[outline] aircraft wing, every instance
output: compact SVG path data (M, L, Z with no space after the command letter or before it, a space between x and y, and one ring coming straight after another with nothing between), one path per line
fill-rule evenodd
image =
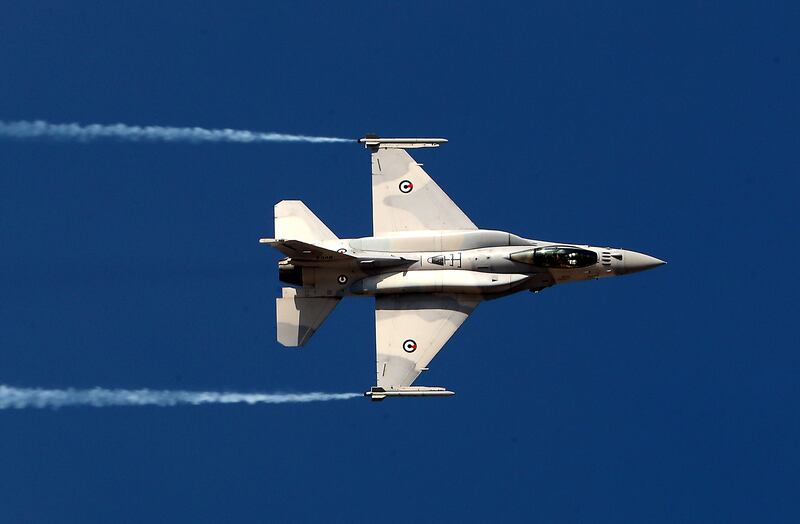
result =
M373 220L374 235L408 231L449 230L473 230L478 228L465 214L404 149L392 147L393 143L384 145L379 143L379 147L374 147L371 156L372 166ZM405 147L414 147L413 143Z
M477 306L481 299L477 296L448 294L419 295L409 294L385 295L376 297L376 313L377 386L389 390L409 387L422 371L426 370L429 363Z

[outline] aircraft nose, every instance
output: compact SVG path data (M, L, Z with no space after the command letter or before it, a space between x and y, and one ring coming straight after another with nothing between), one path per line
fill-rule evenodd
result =
M623 253L623 269L622 273L627 274L638 272L654 268L666 264L666 262L657 258L639 252L624 250Z

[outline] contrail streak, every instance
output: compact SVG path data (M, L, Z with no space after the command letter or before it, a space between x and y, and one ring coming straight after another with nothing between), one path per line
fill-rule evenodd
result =
M253 143L276 142L333 143L348 143L354 140L344 138L313 136L229 129L208 129L197 127L133 126L119 123L110 125L95 124L83 125L75 123L57 124L40 120L34 121L0 121L0 137L19 139L48 139L53 140L86 142L105 139L138 142L185 142L194 143L217 142Z
M160 406L164 407L181 405L224 404L273 404L296 403L352 399L363 395L357 393L253 393L139 389L137 390L96 388L90 389L56 389L22 388L0 385L0 409L55 408L78 406L104 407L121 406Z

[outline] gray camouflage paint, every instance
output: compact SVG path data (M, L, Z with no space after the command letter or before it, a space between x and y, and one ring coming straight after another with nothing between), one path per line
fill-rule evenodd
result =
M640 253L612 248L532 240L502 231L478 229L404 149L401 140L381 147L379 139L371 139L372 146L373 237L338 239L301 201L282 201L275 206L275 239L262 240L288 256L281 264L302 267L302 287L283 289L283 296L277 300L278 338L283 345L298 346L307 342L343 296L376 296L376 384L383 390L411 395L423 392L439 395L438 388L413 388L409 387L480 302L525 290L537 291L558 284L620 275L660 265L664 262ZM587 267L559 268L540 267L510 258L516 253L548 246L570 247L595 252L598 262ZM407 147L423 147L418 143Z

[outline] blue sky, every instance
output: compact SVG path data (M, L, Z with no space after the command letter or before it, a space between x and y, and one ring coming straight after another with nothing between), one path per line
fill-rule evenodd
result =
M455 389L455 398L371 403L360 400L305 405L0 411L0 522L407 522L411 521L652 522L797 522L800 441L796 302L798 131L800 79L800 9L791 2L669 3L409 3L15 2L0 8L0 118L235 128L350 137L364 134L445 136L449 145L417 154L429 172L478 225L534 238L625 247L666 259L670 265L651 272L515 296L482 305L434 361L425 382ZM276 254L256 242L272 233L272 205L283 198L302 198L340 237L366 236L371 222L368 154L354 145L47 143L2 141L0 150L0 384L37 387L93 387L270 391L362 391L373 384L374 331L370 299L345 301L307 347L289 351L275 342Z

